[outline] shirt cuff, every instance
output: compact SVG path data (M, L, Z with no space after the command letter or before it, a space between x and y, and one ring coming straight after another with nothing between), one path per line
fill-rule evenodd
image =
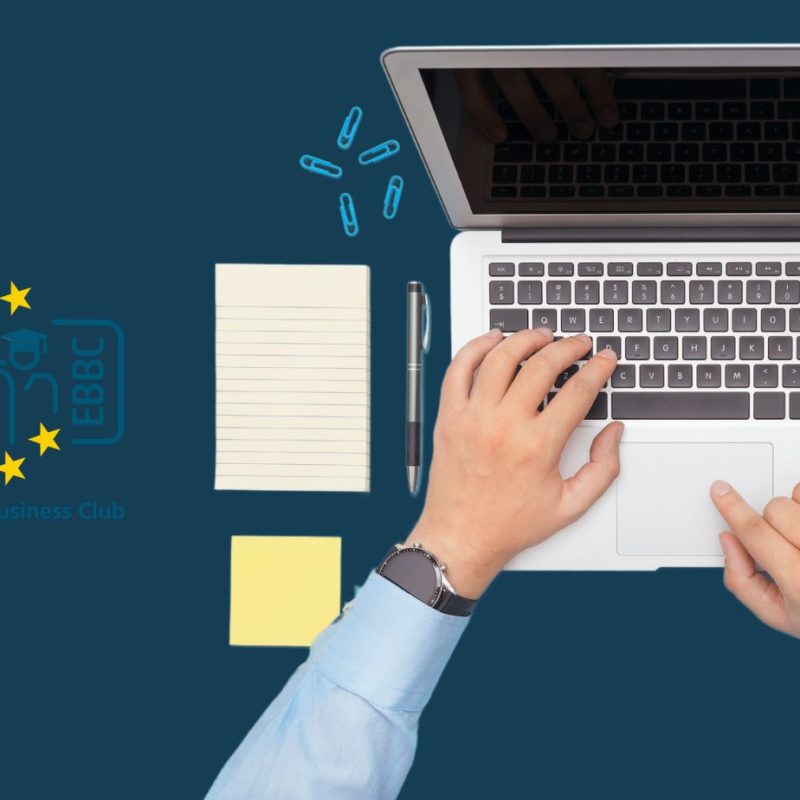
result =
M456 645L470 618L445 614L432 608L383 577L372 572L349 609L314 642L309 659L311 665L341 687L358 695L374 705L397 710L421 711L427 703Z

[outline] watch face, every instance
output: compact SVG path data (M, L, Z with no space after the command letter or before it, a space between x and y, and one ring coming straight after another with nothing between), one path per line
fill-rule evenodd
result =
M392 555L385 563L381 570L381 574L426 604L433 606L439 598L442 589L441 576L433 556L420 549L411 547L401 550Z

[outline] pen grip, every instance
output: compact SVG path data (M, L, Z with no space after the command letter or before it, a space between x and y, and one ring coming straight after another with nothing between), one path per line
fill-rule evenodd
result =
M420 466L420 436L421 432L420 428L421 424L418 422L407 422L406 441L406 462L407 466Z

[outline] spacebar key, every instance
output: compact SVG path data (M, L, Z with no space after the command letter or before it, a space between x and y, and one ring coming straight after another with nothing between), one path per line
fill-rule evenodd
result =
M642 392L617 392L612 393L612 418L617 419L668 420L741 420L749 418L749 394L745 392Z

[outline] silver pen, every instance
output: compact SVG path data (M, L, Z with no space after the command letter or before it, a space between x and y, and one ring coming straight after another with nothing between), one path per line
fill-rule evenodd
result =
M419 481L421 446L421 399L422 377L422 353L428 351L430 336L430 312L428 299L420 282L412 281L407 284L407 368L406 391L406 461L409 489L412 494L416 493Z

